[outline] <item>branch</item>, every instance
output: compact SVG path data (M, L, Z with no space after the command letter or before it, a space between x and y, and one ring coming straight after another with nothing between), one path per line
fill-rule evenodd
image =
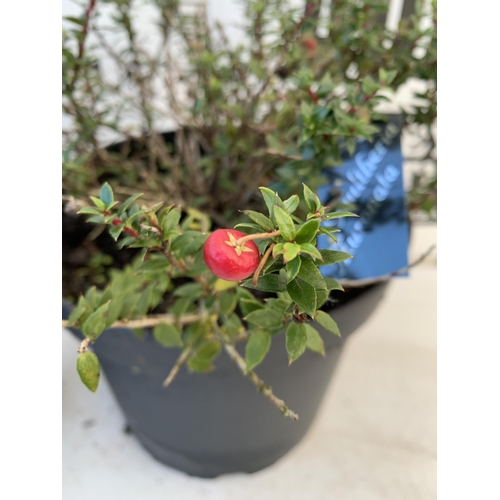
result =
M192 349L192 345L188 345L182 352L180 356L179 356L166 379L164 380L163 385L164 388L168 387L173 381L177 375L182 365L187 359Z
M87 338L85 338L81 343L79 347L77 352L82 354L88 351L88 345L92 342L91 339Z
M405 267L388 274L379 277L356 280L347 279L338 281L343 286L354 288L358 288L367 286L387 281L391 278L395 276L401 275L405 273L410 269L420 263L428 257L436 247L436 245L433 245L415 261L409 265Z
M134 320L127 320L117 321L112 324L108 328L126 327L131 329L138 328L150 328L155 326L162 322L170 324L183 325L189 324L206 318L206 315L195 313L185 314L177 318L173 314L153 315L145 318ZM62 327L70 327L68 320L62 320Z
M246 369L246 364L244 359L242 358L233 345L224 342L223 345L226 352L239 368L243 375L250 379L257 389L260 392L276 406L284 416L298 421L298 415L287 407L284 401L276 397L272 391L271 387L265 385L265 384L257 375L254 371Z

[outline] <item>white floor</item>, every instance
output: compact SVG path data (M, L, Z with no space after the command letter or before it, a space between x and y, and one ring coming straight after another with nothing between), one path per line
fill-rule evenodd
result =
M326 499L357 500L419 500L436 498L436 258L435 253L411 271L411 277L394 279L382 304L367 323L351 337L317 419L307 436L290 454L268 469L252 475L239 474L211 479L194 478L159 464L146 453L132 435L123 433L124 420L103 378L96 394L92 394L80 383L75 369L77 342L67 331L63 331L63 499L68 500L197 499L227 500ZM414 260L436 242L436 226L428 225L414 228L411 256Z

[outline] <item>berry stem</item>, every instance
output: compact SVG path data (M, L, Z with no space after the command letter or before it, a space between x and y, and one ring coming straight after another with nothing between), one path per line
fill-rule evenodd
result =
M259 239L270 238L277 236L281 234L279 229L272 232L261 233L253 234L242 237L237 240L236 240L235 244L238 246L243 246L246 242Z
M264 254L254 274L252 282L253 286L257 286L258 280L259 275L264 266L268 259L272 251L275 246L275 242L269 246L269 247Z

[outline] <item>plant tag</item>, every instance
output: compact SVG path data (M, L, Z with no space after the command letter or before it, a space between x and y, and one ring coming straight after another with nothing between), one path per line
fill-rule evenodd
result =
M346 217L323 222L322 226L341 229L341 232L335 233L339 243L333 242L328 235L319 235L318 240L318 248L345 251L354 257L334 265L324 266L320 268L323 275L337 279L365 279L379 277L399 270L408 266L409 225L403 181L401 139L402 121L400 115L388 115L388 122L378 124L381 130L374 138L372 144L366 140L358 140L354 157L349 157L345 152L345 162L342 166L329 168L326 172L330 182L319 188L317 193L323 205L329 205L336 196L340 203L356 206L348 208L360 217Z

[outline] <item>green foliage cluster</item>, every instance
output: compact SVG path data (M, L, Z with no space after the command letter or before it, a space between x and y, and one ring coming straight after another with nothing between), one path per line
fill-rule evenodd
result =
M142 248L139 257L122 271L115 271L108 285L102 291L93 287L80 297L66 325L81 328L89 344L95 342L104 331L118 322L138 327L149 326L155 339L163 348L183 348L182 360L192 372L207 372L214 368L213 361L219 355L222 344L233 344L237 341L247 341L245 359L247 371L261 363L269 349L273 335L285 331L287 352L291 364L308 348L324 355L323 340L314 327L314 320L335 335L341 335L335 321L319 308L328 300L330 290L342 290L340 283L333 279L323 277L317 267L337 263L352 257L344 252L316 249L315 242L318 234L325 233L335 240L335 229L319 226L322 221L354 215L348 212L329 212L307 186L303 185L303 198L307 214L304 220L295 215L301 200L296 194L284 200L267 187L259 188L269 212L267 216L250 210L244 212L252 222L241 223L236 227L250 235L258 235L256 242L261 255L270 254L255 282L251 279L240 282L228 282L213 276L204 263L202 248L209 234L210 220L198 211L181 221L181 213L178 208L161 204L151 208L141 207L136 203L140 195L134 195L122 203L115 201L112 189L107 183L102 186L99 197L92 197L94 206L81 209L80 213L89 215L89 222L105 225L120 247ZM96 355L84 349L80 354L77 367L83 382L92 390L97 390L99 365ZM165 315L147 316L160 302L165 293L173 294L174 300ZM270 296L260 300L250 289L266 292ZM186 283L176 287L176 282L187 278Z
M139 255L123 269L112 269L98 284L82 293L66 325L80 328L85 335L76 367L87 388L96 391L100 372L98 357L88 349L109 326L128 325L139 337L149 330L161 348L179 348L180 356L163 383L168 386L184 364L190 372L209 372L223 349L249 378L286 416L295 416L252 371L264 360L274 336L284 331L289 362L295 361L308 349L324 355L324 348L318 325L335 335L341 335L333 318L321 309L332 290L343 290L337 281L322 276L319 268L351 258L344 252L316 249L316 236L326 233L334 242L336 229L323 227L320 222L353 215L336 206L323 207L314 192L323 181L323 168L340 165L342 151L354 152L356 139L371 139L384 115L378 112L379 105L413 77L424 81L426 88L419 96L420 104L404 113L405 124L431 130L436 118L436 2L431 1L430 27L422 27L424 13L421 6L393 32L384 27L387 0L335 1L327 20L317 17L318 2L307 1L305 8L292 8L287 0L244 0L244 37L242 43L232 43L220 24L209 25L205 11L187 14L177 0L87 0L81 17L67 18L63 38L63 113L73 121L63 140L63 195L86 206L79 211L92 223L106 228L118 247L136 249ZM263 264L256 275L239 283L219 280L205 266L202 250L213 223L254 235ZM137 29L134 8L146 4L156 12L158 44L154 52L142 45ZM411 194L412 208L432 212L435 206L435 180L419 177ZM179 124L173 145L164 140L157 125L167 116ZM124 140L119 147L105 148L101 137L110 130ZM114 78L101 66L103 52L116 68ZM88 268L105 268L105 259L96 254ZM233 345L245 341L245 357L240 359ZM111 25L102 22L104 14L111 16ZM120 43L110 43L110 35L119 37ZM130 116L134 116L137 126L130 128Z

